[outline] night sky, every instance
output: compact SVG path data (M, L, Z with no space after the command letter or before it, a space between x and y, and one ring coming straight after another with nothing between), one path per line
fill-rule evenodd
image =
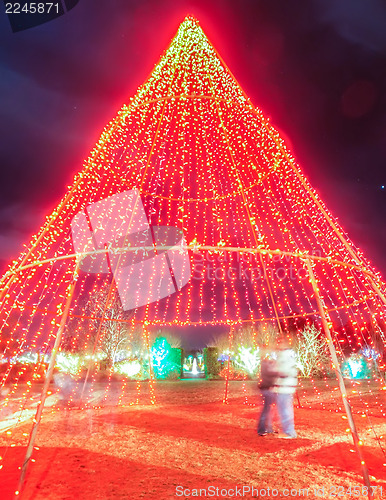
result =
M193 14L255 105L261 108L283 135L308 178L351 238L364 252L376 268L386 275L386 189L381 188L386 182L386 5L383 0L213 0L209 1L167 0L80 0L79 4L62 17L31 29L13 33L3 7L0 14L0 269L4 270L10 260L17 257L22 247L56 205L97 140L103 128L125 101L147 77L172 38L185 15Z

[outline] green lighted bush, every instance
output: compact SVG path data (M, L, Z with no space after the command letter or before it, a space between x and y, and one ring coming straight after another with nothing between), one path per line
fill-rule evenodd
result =
M181 373L181 349L176 348L172 348L168 341L163 337L157 337L154 342L153 346L151 348L151 354L154 376L158 379L179 378Z

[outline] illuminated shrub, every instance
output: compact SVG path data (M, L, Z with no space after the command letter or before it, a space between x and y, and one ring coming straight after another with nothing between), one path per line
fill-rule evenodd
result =
M253 378L257 377L259 372L260 366L260 349L257 347L246 347L242 345L238 345L234 361L235 370L239 371L249 378Z
M342 365L341 369L342 373L345 378L354 379L367 379L371 378L372 373L371 367L364 356L359 353L355 353L350 356Z
M169 342L163 337L157 337L154 342L151 348L151 358L154 375L157 379L178 378L181 374L181 349L172 348Z
M140 376L142 369L142 365L139 360L135 360L129 361L130 360L125 360L120 363L116 363L114 367L114 371L119 374L126 376L124 377L132 378L136 379L141 378Z
M85 365L86 361L85 356L81 356L80 354L65 352L58 352L56 359L56 367L60 372L64 373L68 373L75 376L80 372L81 368Z

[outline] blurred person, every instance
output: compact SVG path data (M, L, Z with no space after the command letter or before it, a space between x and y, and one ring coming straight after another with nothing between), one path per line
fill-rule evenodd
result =
M276 394L273 389L277 378L277 369L275 360L271 353L267 352L261 359L261 367L259 388L261 392L263 406L258 423L257 432L259 436L264 436L268 434L273 434L274 432L272 424L272 407L276 399Z
M71 397L76 385L76 383L72 375L68 373L56 372L53 376L53 380L57 390L58 397L61 404L66 404L70 401Z
M294 425L294 414L293 399L297 386L297 377L296 356L287 339L282 338L278 343L276 367L277 371L277 377L273 389L276 395L276 404L281 426L282 433L279 437L287 439L292 439L297 437Z

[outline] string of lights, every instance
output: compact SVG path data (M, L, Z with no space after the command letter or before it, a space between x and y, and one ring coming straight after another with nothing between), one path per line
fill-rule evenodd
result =
M327 328L340 363L350 354L367 348L375 350L385 341L386 325L385 319L386 289L382 279L329 212L269 120L249 100L194 18L187 17L149 78L123 106L107 126L62 200L0 281L0 323L4 365L1 384L10 388L2 405L8 405L22 387L19 412L27 408L26 402L39 390L41 367L49 365L58 331L63 325L62 365L57 361L54 373L63 373L59 383L70 386L64 408L107 405L116 377L119 381L118 405L138 404L143 392L143 381L148 379L150 404L156 404L154 363L166 357L165 343L156 353L151 342L152 329L161 326L180 330L188 326L225 326L230 333L224 402L228 401L231 353L236 344L235 330L246 325L253 328L275 326L279 335L290 334L300 340L305 325L317 325L321 336ZM126 244L126 238L106 242L110 221L91 237L105 242L78 253L74 247L73 220L84 213L88 230L102 222L95 206L108 199L113 213L125 214L123 198L116 195L138 191L126 228L135 222L134 214L143 209L153 243L147 245ZM167 259L171 270L178 256L165 257L174 246L154 239L156 227L176 228L186 241L178 249L189 257L171 273L175 293L164 293L165 279L160 279L160 259ZM94 264L108 258L109 268L90 272L81 269L73 286L74 270L88 257ZM135 289L121 288L114 274L121 264L125 269L128 283L140 283ZM133 303L141 305L126 312L121 305L122 293L132 294ZM372 407L384 414L384 399L371 393ZM39 355L39 363L27 364L19 361L26 352ZM331 387L331 366L320 367L326 386ZM136 396L130 400L125 395L130 381L135 380ZM62 322L70 287L72 299L65 326ZM106 381L99 399L94 396L103 372ZM372 380L381 389L385 387L384 371ZM362 405L369 393L365 386L358 399ZM175 270L190 279L183 286ZM307 392L302 384L302 403L307 406ZM258 348L258 335L253 332L253 345ZM140 261L140 256L151 268L150 274ZM318 385L310 378L318 400ZM113 270L114 251L119 253ZM145 293L150 299L141 303ZM385 367L377 362L378 371Z

